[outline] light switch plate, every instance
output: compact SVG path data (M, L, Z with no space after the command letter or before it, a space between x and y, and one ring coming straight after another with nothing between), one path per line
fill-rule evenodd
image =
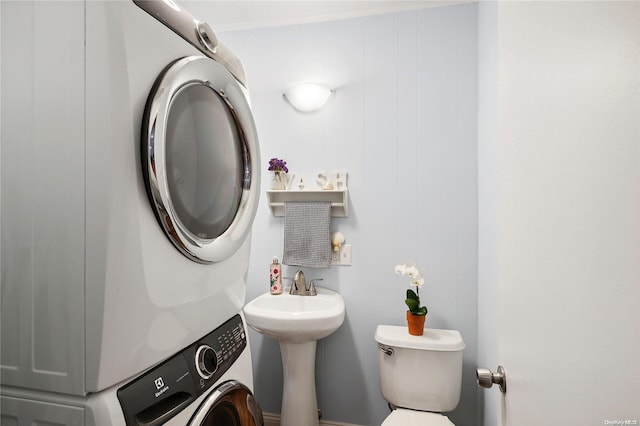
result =
M346 266L351 266L352 262L352 249L351 244L343 244L338 252L332 251L331 265Z

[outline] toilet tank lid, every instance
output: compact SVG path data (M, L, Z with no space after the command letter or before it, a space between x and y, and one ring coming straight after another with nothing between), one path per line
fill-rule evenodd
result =
M465 344L458 330L429 329L425 329L423 336L414 336L409 334L406 326L378 325L375 335L376 342L389 346L405 348L438 351L459 351L465 349Z

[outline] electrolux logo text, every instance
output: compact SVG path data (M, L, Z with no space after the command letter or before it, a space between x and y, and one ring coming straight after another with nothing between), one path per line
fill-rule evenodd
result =
M154 383L158 392L155 393L155 397L157 398L169 389L169 387L165 386L164 381L162 377L157 377L159 378L155 379Z

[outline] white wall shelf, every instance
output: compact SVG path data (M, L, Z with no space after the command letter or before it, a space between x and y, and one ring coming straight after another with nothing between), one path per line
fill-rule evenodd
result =
M348 217L348 189L330 190L267 190L268 203L273 215L276 216L284 216L284 203L287 201L299 202L310 201L327 201L331 203L331 217Z

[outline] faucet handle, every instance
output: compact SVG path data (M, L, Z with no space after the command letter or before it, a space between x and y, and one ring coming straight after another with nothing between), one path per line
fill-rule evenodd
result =
M307 295L312 296L313 296L317 295L317 291L315 286L315 282L318 281L323 281L323 279L321 278L319 279L313 279L310 281L309 290L307 291Z

